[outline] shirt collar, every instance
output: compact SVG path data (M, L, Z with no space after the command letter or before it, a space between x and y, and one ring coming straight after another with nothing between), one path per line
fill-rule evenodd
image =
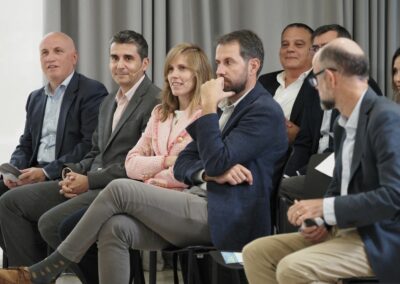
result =
M285 85L285 71L281 71L283 72L278 73L276 78L279 84L285 87L288 87L286 86ZM308 75L311 72L312 68L304 72L297 78L295 82L298 81L304 81L304 80Z
M126 97L127 101L130 101L131 97L132 98L139 86L141 84L145 77L145 75L144 75L138 80L139 81L135 83L132 88L128 90L125 94L123 94L121 88L118 91L115 99L118 103L120 99L121 99L123 95Z
M348 128L357 129L358 120L359 120L360 109L362 101L367 91L366 89L359 99L351 114L348 119L345 117L341 115L340 116L338 121L339 125L347 129Z
M66 89L66 88L69 84L74 74L74 70L56 89L52 94L51 92L50 83L47 83L44 88L45 95L50 96L51 96L56 93L56 90L60 88L62 88Z
M230 104L228 98L226 98L219 103L218 106L222 111L224 111L230 109L234 109L249 93L252 89L250 89L235 102L236 103Z

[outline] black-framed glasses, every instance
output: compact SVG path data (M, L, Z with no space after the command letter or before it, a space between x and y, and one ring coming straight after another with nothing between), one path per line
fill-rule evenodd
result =
M318 84L317 77L318 76L322 74L327 70L329 70L335 72L338 70L334 68L323 68L322 70L316 73L313 73L308 80L309 80L310 85L314 87L314 88L317 87Z
M321 46L319 45L312 45L309 49L310 51L316 53L319 49L323 47L321 44Z

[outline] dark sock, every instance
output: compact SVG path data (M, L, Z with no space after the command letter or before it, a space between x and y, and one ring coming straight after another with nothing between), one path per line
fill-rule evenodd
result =
M32 283L37 284L47 284L54 280L57 276L67 268L71 262L71 261L67 259L58 252L54 251L53 253L43 260L29 267L28 268L31 274Z

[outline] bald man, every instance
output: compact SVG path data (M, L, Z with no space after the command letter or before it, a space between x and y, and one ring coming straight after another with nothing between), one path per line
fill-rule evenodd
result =
M47 80L47 84L43 87L34 91L29 95L26 105L26 118L24 131L20 138L19 143L11 157L10 162L22 172L18 180L14 181L8 179L0 180L0 195L3 197L9 193L15 194L19 192L25 195L26 189L49 180L56 180L60 178L63 165L67 163L75 163L81 161L86 154L92 149L92 135L97 125L100 104L108 93L104 85L97 81L90 79L75 71L78 55L73 40L66 34L59 32L54 32L46 35L42 40L39 47L39 51L42 70ZM4 230L0 235L0 246L5 250L5 245L3 241ZM42 204L34 203L34 207L39 208ZM0 219L0 224L3 228L4 221ZM28 206L24 204L24 211ZM20 237L27 237L23 233ZM22 254L27 254L25 249ZM22 215L21 210L17 214ZM13 218L10 222L16 222Z
M400 133L400 107L383 97L378 97L374 91L368 87L368 60L361 48L352 39L340 38L334 40L319 51L313 59L313 76L310 80L311 84L318 89L322 107L326 109L336 108L340 112L340 116L334 127L336 159L333 179L324 198L299 201L289 208L288 219L293 225L302 226L300 232L273 236L256 240L245 247L243 253L245 271L250 283L335 283L341 278L368 276L376 275L382 283L397 283L400 279L400 271L397 267L400 262L399 250L400 246L400 153L399 149Z
M80 161L91 148L91 136L97 124L98 111L100 104L107 94L107 90L101 83L86 77L74 71L78 59L78 55L73 40L67 35L60 32L53 32L45 36L39 45L40 58L42 70L48 82L44 87L33 92L29 95L26 106L26 119L24 132L20 138L19 143L11 157L10 163L23 172L17 181L13 181L6 178L0 182L0 196L8 190L22 185L35 183L51 179L56 179L60 177L63 163Z

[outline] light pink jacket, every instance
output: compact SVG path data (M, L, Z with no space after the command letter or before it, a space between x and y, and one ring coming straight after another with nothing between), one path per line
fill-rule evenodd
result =
M174 155L178 155L192 139L185 129L189 124L201 116L201 110L195 111L189 119L185 117L180 118L179 124L176 126L182 128L174 133L180 133L174 137L169 138L172 127L173 119L173 115L169 116L166 121L162 122L160 120L159 110L160 104L153 109L151 116L144 132L138 142L128 153L125 163L126 170L128 177L165 188L182 190L188 186L176 180L173 174L173 167L164 168L164 160L166 156Z

